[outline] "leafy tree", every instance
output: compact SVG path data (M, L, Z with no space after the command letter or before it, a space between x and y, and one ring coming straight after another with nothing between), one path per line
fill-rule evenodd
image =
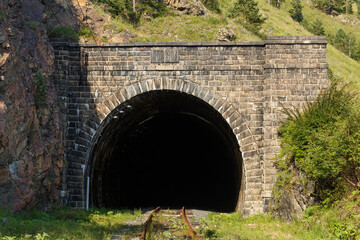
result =
M335 14L342 13L346 11L346 0L312 0L312 1L317 8L328 14Z
M294 20L298 22L302 22L303 18L303 16L302 11L303 7L301 3L301 0L292 0L291 5L292 3L292 7L289 11L290 15Z
M264 22L266 19L260 14L258 6L258 3L253 0L237 0L234 4L229 10L229 14L228 12L229 17L233 18L237 18L247 29L255 33L258 33L261 28L261 26Z

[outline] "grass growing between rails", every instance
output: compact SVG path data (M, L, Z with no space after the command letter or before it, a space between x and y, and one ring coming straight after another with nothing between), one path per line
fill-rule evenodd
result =
M210 213L207 218L200 219L200 226L195 227L195 231L201 235L203 239L220 239L224 240L243 239L260 240L279 239L357 239L351 237L358 230L356 225L360 218L358 209L360 205L359 191L355 191L337 205L341 207L333 208L321 206L310 207L301 221L293 221L289 222L274 218L271 214L244 218L239 212L227 214ZM0 240L6 240L23 239L27 240L56 239L110 239L116 233L124 234L125 239L136 236L141 232L142 226L131 227L131 234L126 223L140 217L141 211L98 209L92 209L88 212L83 210L72 210L67 207L46 212L42 212L37 210L14 213L4 209L0 209ZM154 235L152 239L177 239L175 232L182 236L188 232L181 219L174 217L165 221L169 226ZM161 223L163 218L158 218Z
M47 212L43 212L38 210L27 211L23 211L16 213L4 209L0 209L0 240L27 239L34 239L38 240L43 239L110 239L112 235L116 233L126 226L126 222L133 220L140 216L141 210L132 211L124 210L91 209L90 211L80 210L74 210L67 208L52 210ZM139 233L141 230L141 226L139 226Z

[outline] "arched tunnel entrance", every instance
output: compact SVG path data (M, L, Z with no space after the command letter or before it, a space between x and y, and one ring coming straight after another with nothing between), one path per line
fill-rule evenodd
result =
M231 212L236 210L240 194L242 174L242 160L237 140L230 127L221 114L205 101L191 95L171 90L158 90L140 94L121 104L105 119L100 128L101 133L92 151L90 169L91 178L90 189L90 196L91 204L98 207L121 208L141 208L161 206L165 208L178 208L183 207L224 212Z

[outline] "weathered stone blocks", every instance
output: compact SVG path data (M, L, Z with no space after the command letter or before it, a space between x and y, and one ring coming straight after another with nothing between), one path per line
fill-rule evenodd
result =
M244 182L242 202L238 204L245 215L251 215L268 210L268 205L272 187L276 178L276 170L274 166L274 157L279 151L279 143L276 130L285 115L281 113L282 106L302 105L309 100L314 100L320 90L327 87L326 40L322 37L268 37L264 42L196 43L135 43L105 44L99 47L92 44L83 44L63 42L54 44L56 69L53 76L59 96L65 103L61 104L63 127L67 134L64 144L67 148L66 156L69 162L65 180L62 184L62 190L68 192L66 201L72 206L80 208L84 206L85 193L83 172L79 170L79 166L86 167L91 156L92 147L106 120L113 116L113 112L127 100L139 94L152 91L173 90L192 95L206 102L219 112L228 123L238 141L239 147L242 153ZM80 63L80 53L88 55L87 62Z

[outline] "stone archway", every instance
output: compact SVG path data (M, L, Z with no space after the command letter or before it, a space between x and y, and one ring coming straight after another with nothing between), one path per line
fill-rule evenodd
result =
M76 149L80 146L87 150L84 156L87 168L85 176L89 175L93 178L91 182L99 180L99 174L94 174L93 167L100 168L104 167L93 162L94 153L99 143L102 143L101 139L103 134L107 132L107 127L111 125L112 120L120 117L124 107L127 108L129 102L135 99L139 96L149 93L174 92L184 95L186 95L190 98L197 99L219 116L231 132L232 138L236 140L232 144L236 143L235 151L239 151L234 155L240 155L241 163L237 168L240 172L238 175L239 180L235 182L236 188L238 189L235 206L224 209L216 209L227 211L238 210L243 211L247 201L252 202L257 199L261 199L261 192L255 192L250 190L255 187L253 182L250 189L247 185L246 173L247 165L256 162L260 162L260 154L254 138L246 123L238 112L230 103L213 92L206 89L194 83L177 80L171 81L164 79L157 80L149 80L132 84L111 95L102 103L97 107L95 111L82 127L78 137L75 142L74 148ZM104 196L93 198L97 194L92 193L92 202L99 205L110 205L98 200ZM82 190L83 200L85 200L85 186ZM210 125L217 125L215 121L210 121ZM261 188L261 182L259 182L255 188ZM97 188L98 192L105 187L103 186ZM259 171L263 171L258 163ZM201 118L203 116L196 116Z

